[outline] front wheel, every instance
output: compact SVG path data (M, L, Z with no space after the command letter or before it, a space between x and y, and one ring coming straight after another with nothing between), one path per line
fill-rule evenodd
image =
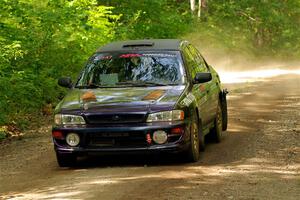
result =
M218 105L216 116L214 123L214 127L211 131L211 135L214 141L218 143L221 141L223 134L222 135L223 124L222 111L220 103Z
M194 162L198 161L200 156L199 149L199 128L197 116L193 116L193 117L190 128L190 144L188 149L186 153L188 161L193 162Z
M199 134L199 150L202 152L206 151L205 150L205 145L206 147L205 140L205 136L202 129L202 124L203 123L199 122L198 130Z

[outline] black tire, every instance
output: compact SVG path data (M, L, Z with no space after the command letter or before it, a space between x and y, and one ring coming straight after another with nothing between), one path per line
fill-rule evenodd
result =
M225 131L227 130L228 120L227 104L227 100L226 97L227 91L223 91L221 97L221 101L222 117L222 130Z
M221 141L223 136L222 131L223 131L222 128L223 125L222 120L223 119L222 116L221 104L219 102L218 106L215 120L214 121L214 127L211 131L211 133L210 133L213 140L218 143Z
M72 154L61 154L56 152L56 156L58 165L61 167L71 167L75 165L76 163L77 158L76 155Z
M205 136L202 129L202 123L203 122L199 121L198 130L199 128L199 148L200 152L204 152L205 150L205 145L206 147L205 142Z
M192 118L192 120L190 128L190 144L187 151L185 153L187 157L186 157L188 162L196 162L198 161L200 157L199 146L199 121L196 115L195 114Z

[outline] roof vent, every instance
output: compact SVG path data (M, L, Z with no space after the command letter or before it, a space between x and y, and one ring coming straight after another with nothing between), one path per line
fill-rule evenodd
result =
M123 48L128 48L133 47L131 48L138 47L150 47L154 46L154 42L142 42L138 43L133 43L125 44L124 43Z

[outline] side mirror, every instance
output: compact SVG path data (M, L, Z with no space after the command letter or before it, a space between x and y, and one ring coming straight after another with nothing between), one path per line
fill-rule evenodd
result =
M59 78L58 81L58 85L63 86L61 87L72 88L72 81L70 77L61 77L63 78Z
M212 80L212 76L211 73L205 72L200 72L202 73L197 73L194 78L193 83L196 84L208 82Z

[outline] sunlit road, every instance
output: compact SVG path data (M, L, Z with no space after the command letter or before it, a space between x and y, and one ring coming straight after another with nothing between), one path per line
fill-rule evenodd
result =
M300 69L287 70L281 69L277 68L279 69L267 69L263 70L235 71L231 72L223 71L218 72L220 73L221 81L224 83L236 83L255 82L267 80L270 78L282 75L300 75Z

